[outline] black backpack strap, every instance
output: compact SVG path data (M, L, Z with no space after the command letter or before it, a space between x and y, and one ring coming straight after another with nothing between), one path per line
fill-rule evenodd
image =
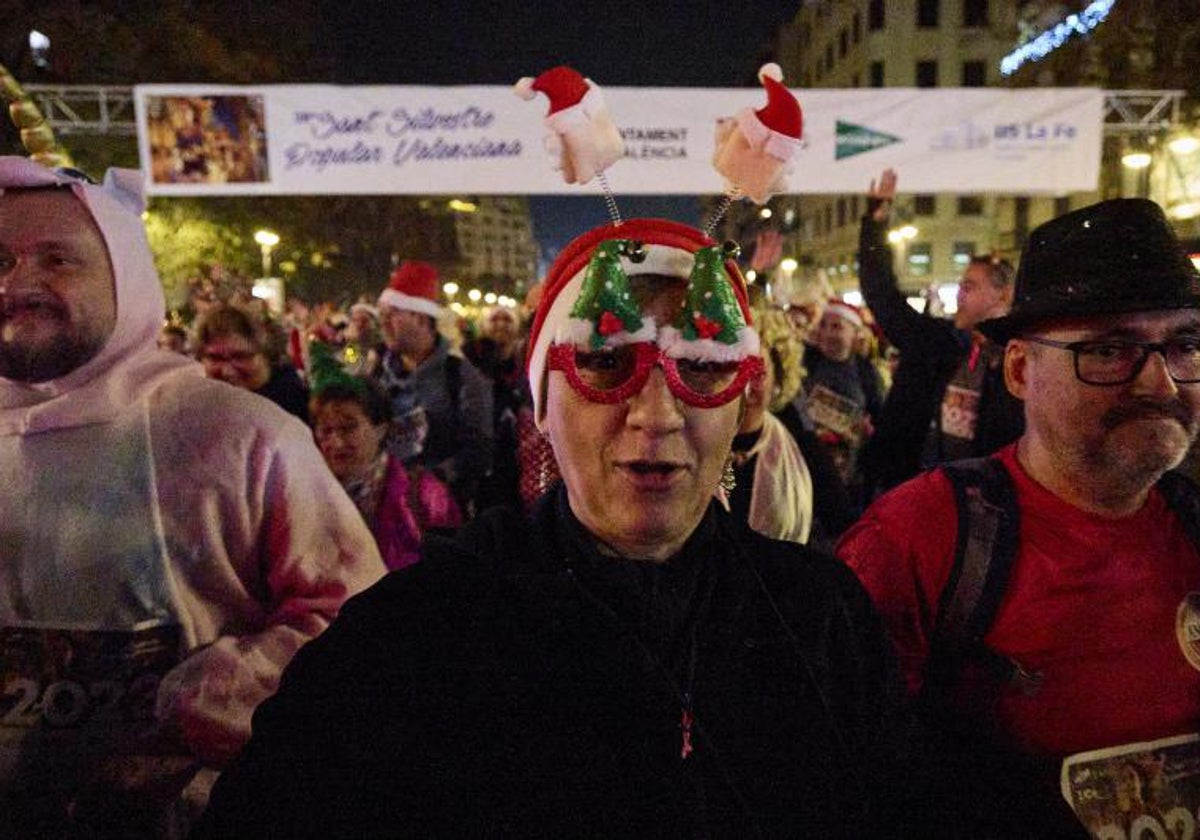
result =
M461 398L460 394L462 385L462 359L456 355L447 354L444 367L445 383L452 410L452 417L458 418Z
M1026 673L1018 666L986 648L983 638L991 626L1005 592L1018 549L1019 517L1014 486L1006 468L996 458L978 458L947 463L941 468L954 489L958 521L958 534L953 568L939 599L938 617L931 642L925 681L930 691L949 690L966 659L982 660L1003 680L1020 679L1036 686L1037 676Z
M1196 549L1200 552L1200 487L1186 475L1175 471L1169 471L1162 476L1157 485L1169 507L1177 516Z

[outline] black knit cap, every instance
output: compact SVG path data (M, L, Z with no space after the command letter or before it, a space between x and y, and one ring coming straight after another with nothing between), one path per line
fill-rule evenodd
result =
M977 328L994 341L1005 342L1035 323L1051 318L1190 308L1200 308L1200 274L1189 258L1160 207L1151 200L1140 199L1111 199L1069 213L1045 223L1031 233L1018 265L1012 308L1006 316L982 321Z

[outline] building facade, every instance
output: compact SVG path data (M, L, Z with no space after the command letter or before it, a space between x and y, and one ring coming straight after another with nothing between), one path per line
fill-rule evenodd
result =
M1017 21L1013 4L984 0L867 0L863 2L817 0L805 3L793 21L779 32L778 55L787 79L797 79L801 88L878 87L977 87L999 83L999 60L1010 50ZM904 191L904 173L900 172L900 196L892 217L897 226L906 225L916 233L898 244L898 272L903 287L917 294L932 285L947 284L957 280L970 256L999 247L997 196L964 193L914 195ZM856 254L860 218L866 207L865 194L873 173L864 180L861 193L852 195L791 197L801 221L790 242L801 255L796 285L822 277L839 293L858 287Z
M1192 59L1200 58L1200 13L1194 0L1169 0L1165 3L1061 2L1010 3L997 0L808 0L778 34L774 52L789 82L800 88L1039 86L1090 86L1113 90L1181 88L1192 98L1198 85ZM1187 194L1167 200L1182 184L1179 161L1157 154L1152 172L1139 173L1121 165L1121 156L1134 141L1160 145L1181 127L1169 119L1148 131L1122 135L1106 131L1101 180L1096 192L1054 196L1030 196L962 193L915 195L905 190L904 173L899 172L899 197L892 222L910 227L911 238L897 242L897 270L903 287L916 296L940 286L948 296L972 253L997 252L1015 260L1031 228L1068 210L1102 198L1141 194L1186 209ZM857 289L857 234L871 172L856 196L777 196L770 208L773 220L788 214L796 221L785 231L785 249L798 259L794 277L783 276L784 296L825 279L838 293ZM1074 14L1082 17L1086 11L1097 21L1093 29L1073 28L1050 53L1025 63L1007 75L1001 73L1001 60ZM753 227L767 223L752 208L731 216L726 234L753 241ZM1190 220L1177 213L1182 235L1189 236Z

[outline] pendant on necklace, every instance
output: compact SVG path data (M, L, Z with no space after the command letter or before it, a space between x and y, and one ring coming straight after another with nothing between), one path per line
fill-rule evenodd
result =
M681 711L681 759L687 760L693 752L692 737L693 716L691 710L684 706Z

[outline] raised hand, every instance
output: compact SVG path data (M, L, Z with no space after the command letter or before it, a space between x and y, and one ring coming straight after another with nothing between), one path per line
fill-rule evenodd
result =
M881 222L887 219L896 194L897 182L897 175L894 169L888 168L883 171L877 183L874 179L870 182L867 197L871 215L874 221Z

